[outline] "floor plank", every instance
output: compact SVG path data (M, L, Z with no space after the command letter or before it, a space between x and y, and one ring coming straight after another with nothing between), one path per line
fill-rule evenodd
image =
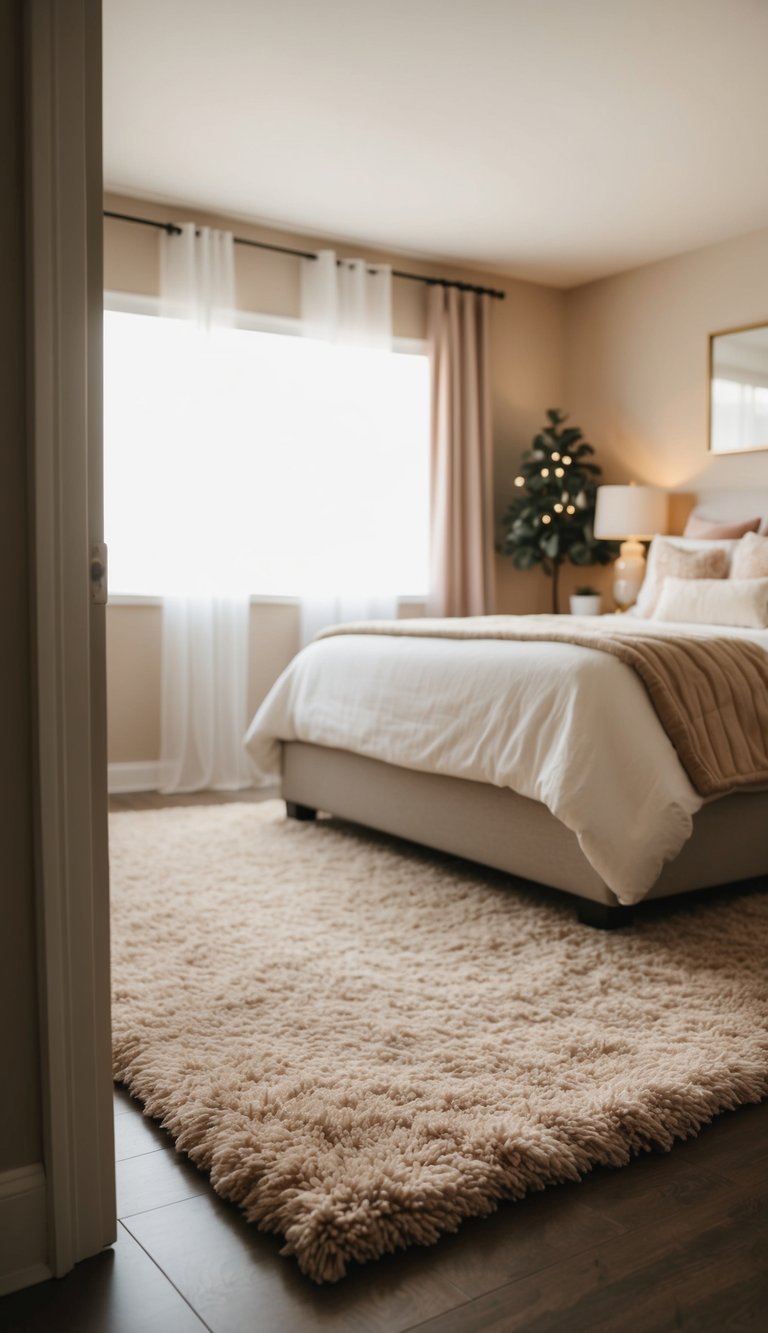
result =
M121 1162L129 1158L166 1149L173 1146L170 1136L160 1128L157 1122L141 1114L135 1115L121 1114L115 1118L115 1161Z
M174 1203L209 1191L210 1187L207 1176L196 1168L188 1159L172 1148L131 1157L118 1162L116 1168L117 1212L120 1219Z
M118 1226L118 1239L114 1247L78 1265L64 1278L43 1283L3 1299L0 1303L0 1330L4 1333L203 1333L205 1325L124 1227Z
M580 1200L592 1210L630 1230L654 1225L660 1214L668 1215L675 1211L698 1207L718 1188L726 1184L726 1178L717 1172L698 1167L696 1158L688 1166L678 1159L676 1147L670 1154L659 1153L645 1154L621 1168L597 1168L573 1188L577 1190Z
M522 1205L512 1202L504 1204L490 1217L466 1220L455 1234L442 1237L434 1249L431 1264L434 1272L443 1274L470 1297L481 1295L523 1276L558 1263L622 1232L620 1225L585 1206L575 1188L565 1187L530 1196Z
M113 1107L115 1117L129 1113L135 1113L139 1107L137 1100L131 1097L126 1088L119 1085L114 1085Z
M719 1174L735 1182L744 1181L748 1186L758 1173L764 1178L768 1168L768 1102L742 1106L718 1116L694 1138L679 1144L673 1149L674 1161L680 1165L694 1165Z
M147 792L116 794L111 794L109 798L109 813L118 813L122 811L139 811L188 806L203 806L233 803L255 803L265 800L279 798L280 794L279 786L265 788L249 788L234 792L200 792L182 793L164 796L156 792Z
M467 1297L439 1270L438 1247L386 1258L352 1272L341 1283L319 1287L301 1274L294 1260L279 1257L280 1241L245 1224L236 1209L209 1194L127 1219L125 1223L214 1333L240 1333L255 1326L273 1333L299 1333L327 1329L345 1333L398 1333L442 1311L466 1302Z
M655 1225L620 1235L558 1265L505 1286L474 1300L471 1305L418 1325L418 1333L578 1333L619 1330L623 1333L664 1333L669 1330L688 1330L692 1333L719 1333L738 1328L744 1333L763 1333L768 1297L768 1192L763 1188L749 1192L726 1182L704 1205L685 1214L659 1215Z

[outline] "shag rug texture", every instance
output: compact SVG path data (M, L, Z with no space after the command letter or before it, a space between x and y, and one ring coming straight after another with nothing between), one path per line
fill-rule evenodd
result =
M581 1176L596 1164L622 1165L643 1149L666 1149L725 1109L768 1095L768 895L758 892L696 906L608 934L577 925L574 905L518 886L503 877L329 820L314 825L286 821L281 801L115 814L111 819L115 1075L171 1133L178 1147L209 1174L213 1187L263 1230L279 1233L305 1273L319 1282L341 1279L348 1266L412 1244L429 1244L470 1216L489 1214L501 1201Z

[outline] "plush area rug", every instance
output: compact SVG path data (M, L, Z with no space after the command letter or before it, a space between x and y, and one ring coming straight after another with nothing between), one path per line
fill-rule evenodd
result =
M115 1074L209 1176L215 1189L262 1229L283 1235L287 1253L317 1282L341 1279L350 1261L365 1261L409 1244L429 1244L469 1216L489 1213L498 1201L578 1177L597 1164L622 1165L634 1154L691 1135L717 1112L768 1095L768 895L758 892L704 904L618 932L602 933L577 925L573 904L544 897L493 874L331 821L303 824L285 820L282 802L115 814L111 822Z

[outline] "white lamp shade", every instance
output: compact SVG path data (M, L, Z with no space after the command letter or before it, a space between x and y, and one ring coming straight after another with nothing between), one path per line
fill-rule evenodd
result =
M597 491L594 534L597 538L613 540L632 537L647 541L656 534L666 532L668 502L666 492L654 487L630 484L600 486Z

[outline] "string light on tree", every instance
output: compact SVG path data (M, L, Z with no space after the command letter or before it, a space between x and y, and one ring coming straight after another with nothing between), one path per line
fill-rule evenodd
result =
M547 422L524 456L514 483L516 493L505 516L501 551L510 556L516 568L524 570L540 565L551 578L553 611L558 611L558 583L560 568L567 561L580 566L609 563L617 551L617 544L595 540L593 529L595 494L601 470L590 458L594 451L577 427L568 426L566 414L551 408L547 413Z

